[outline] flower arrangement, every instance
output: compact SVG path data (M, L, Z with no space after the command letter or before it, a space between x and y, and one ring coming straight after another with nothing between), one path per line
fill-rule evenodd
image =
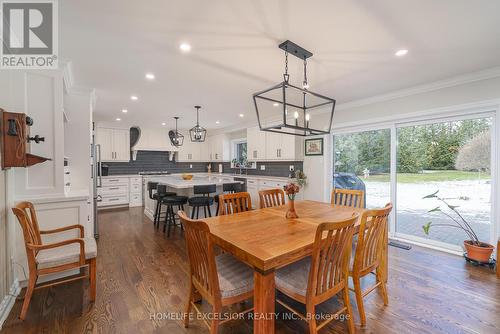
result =
M300 190L300 186L297 184L293 182L291 182L284 186L284 190L290 200L294 200L296 195Z

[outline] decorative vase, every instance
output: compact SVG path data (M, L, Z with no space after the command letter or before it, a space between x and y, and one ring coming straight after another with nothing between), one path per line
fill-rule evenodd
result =
M488 263L490 259L492 253L494 249L494 246L486 243L480 243L480 246L474 245L471 240L468 240L464 241L464 246L466 250L467 256L469 258L477 261L483 263Z
M289 199L288 204L286 215L286 217L287 219L298 218L298 216L295 210L294 199Z

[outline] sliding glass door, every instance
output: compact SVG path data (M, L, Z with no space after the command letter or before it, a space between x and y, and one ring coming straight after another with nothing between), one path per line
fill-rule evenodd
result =
M334 135L334 163L333 186L337 188L354 189L360 189L365 190L366 197L365 202L367 208L383 207L386 203L390 202L390 144L391 138L390 129L377 130Z
M491 203L491 130L492 118L481 118L477 119L458 120L397 127L397 181L396 234L401 237L456 250L467 236L461 229L456 227L457 223L464 225L463 218L474 228L479 238L485 241L490 241Z
M388 124L387 128L365 131L338 133L333 136L333 178L332 187L352 189L364 189L366 193L366 208L381 207L391 201L394 205L390 231L392 237L417 242L455 251L459 251L467 235L455 223L464 224L463 219L472 226L480 240L490 243L493 233L492 222L492 179L491 172L496 166L492 166L492 142L494 138L493 113L475 117L466 116L433 121L425 120L409 123L399 123Z

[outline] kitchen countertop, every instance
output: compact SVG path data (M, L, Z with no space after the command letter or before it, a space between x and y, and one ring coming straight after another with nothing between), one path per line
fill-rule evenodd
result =
M193 174L194 176L198 175L199 176L210 176L208 175L215 177L233 177L251 179L259 179L279 181L288 181L291 179L287 177L270 176L264 175L247 175L243 174L243 175L231 173L215 173L199 172L197 173L180 173L165 175L143 175L143 177L153 178L156 177L166 177L178 175L179 176L183 174ZM117 176L116 174L115 177Z
M209 184L221 185L228 182L223 180L224 175L220 174L214 175L210 175L202 173L193 174L193 178L190 180L186 180L182 179L182 174L160 175L152 176L148 176L148 180L151 180L155 182L159 182L160 184L164 184L170 187L178 189L185 189L200 185L211 185Z

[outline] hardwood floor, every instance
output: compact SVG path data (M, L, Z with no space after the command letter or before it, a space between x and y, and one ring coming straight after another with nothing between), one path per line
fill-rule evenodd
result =
M153 227L153 223L143 216L141 207L128 210L115 210L105 211L100 214L100 238L98 242L97 281L97 300L94 308L88 301L88 282L76 282L35 292L25 322L18 320L22 300L17 301L3 328L2 333L209 333L202 320L194 320L188 329L183 328L181 319L165 320L169 313L180 314L183 310L188 289L187 276L188 269L183 236L178 227L169 240ZM359 333L500 333L500 281L490 269L474 267L466 263L462 258L416 247L408 251L389 247L389 279L388 283L389 305L385 308L380 294L373 292L365 298L367 324L366 328L355 327ZM276 323L277 333L307 333L307 324L300 320L281 320L286 314L284 308L277 306L279 317ZM221 326L220 333L252 333L252 321L247 319L229 322ZM344 322L334 321L319 333L343 333L347 331ZM319 308L323 311L336 310L336 301L329 301ZM355 310L355 323L359 325L359 318ZM351 293L351 301L355 307L355 298ZM239 305L243 309L249 305Z

